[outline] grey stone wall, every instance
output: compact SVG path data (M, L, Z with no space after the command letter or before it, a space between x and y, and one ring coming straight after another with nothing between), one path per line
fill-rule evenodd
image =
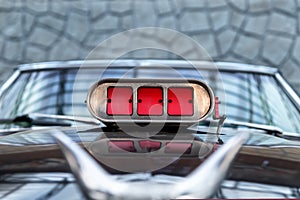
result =
M10 72L17 64L44 61L59 60L84 59L91 50L100 42L112 35L132 28L152 26L163 27L177 30L190 36L205 47L214 60L221 61L230 61L246 63L269 65L278 68L300 94L300 1L292 0L135 0L117 0L113 1L77 0L0 0L0 62L1 80L6 79ZM172 56L165 54L152 54L153 58L167 58ZM139 57L139 54L131 54L130 57Z

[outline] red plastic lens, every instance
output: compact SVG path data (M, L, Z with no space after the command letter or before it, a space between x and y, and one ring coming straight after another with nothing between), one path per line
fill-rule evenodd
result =
M107 92L107 114L110 115L132 115L133 109L132 110L133 105L132 98L132 88L130 87L108 87Z
M161 143L156 141L144 140L140 141L139 140L139 144L142 149L145 149L150 152L151 151L155 151L159 149L160 149L161 145Z
M136 152L136 150L134 146L134 142L133 141L125 140L120 140L116 141L109 141L108 144L108 151L111 152L125 152L123 151L132 152Z
M192 116L194 112L193 107L193 88L191 87L172 87L168 88L168 113L169 115L178 116L182 115L183 116Z
M162 115L163 111L163 106L162 108L163 102L163 93L162 88L156 87L141 87L138 89L137 96L138 100L137 111L138 115Z
M170 142L166 144L165 152L168 153L182 153L187 154L191 153L192 145L191 143L186 143L174 142Z

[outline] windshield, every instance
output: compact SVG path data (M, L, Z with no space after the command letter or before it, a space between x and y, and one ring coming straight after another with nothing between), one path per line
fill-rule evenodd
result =
M99 78L99 69L93 68L86 69L78 76L78 68L32 71L24 71L5 93L1 97L0 113L3 118L12 118L22 114L33 113L37 113L61 115L70 115L92 117L87 109L85 102L86 97L89 87L95 82L101 78L115 78L125 76L129 78L137 77L152 78L166 77L169 72L162 68L156 69L146 69L140 70L140 73L132 71L130 67L116 67L108 68ZM225 91L225 99L221 99L220 110L226 113L227 119L245 122L270 125L276 126L288 132L300 132L300 116L297 110L280 87L272 75L267 75L239 72L221 72L221 80L217 79L214 71L206 70L201 70L201 75L193 72L194 69L183 68L177 70L180 74L176 76L183 76L187 78L200 79L206 81L212 88L216 96L220 96L223 90ZM14 125L5 124L1 128L10 128ZM160 70L159 74L157 70ZM76 85L74 85L76 79Z

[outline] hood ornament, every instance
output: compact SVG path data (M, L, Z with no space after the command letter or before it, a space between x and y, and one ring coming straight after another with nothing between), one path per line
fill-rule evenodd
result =
M56 130L53 135L60 147L83 193L90 199L164 199L187 198L198 198L202 199L211 197L216 191L225 177L234 159L242 145L250 135L247 133L242 133L236 136L231 139L213 154L203 163L190 174L178 182L169 184L163 183L148 182L144 180L132 182L128 182L117 180L103 169L93 158L78 145L60 131Z

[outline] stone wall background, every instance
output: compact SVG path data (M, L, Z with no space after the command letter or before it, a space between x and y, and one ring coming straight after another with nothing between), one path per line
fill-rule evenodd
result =
M112 35L133 28L155 26L175 29L192 37L204 47L215 61L230 61L246 63L267 65L279 68L282 73L299 94L300 91L300 0L290 0L135 0L118 0L112 1L78 0L0 0L0 82L8 78L14 67L18 64L43 61L84 59L91 50L100 42ZM153 53L152 58L172 58L173 55ZM129 56L140 58L143 54L133 54ZM109 57L109 48L106 55Z

